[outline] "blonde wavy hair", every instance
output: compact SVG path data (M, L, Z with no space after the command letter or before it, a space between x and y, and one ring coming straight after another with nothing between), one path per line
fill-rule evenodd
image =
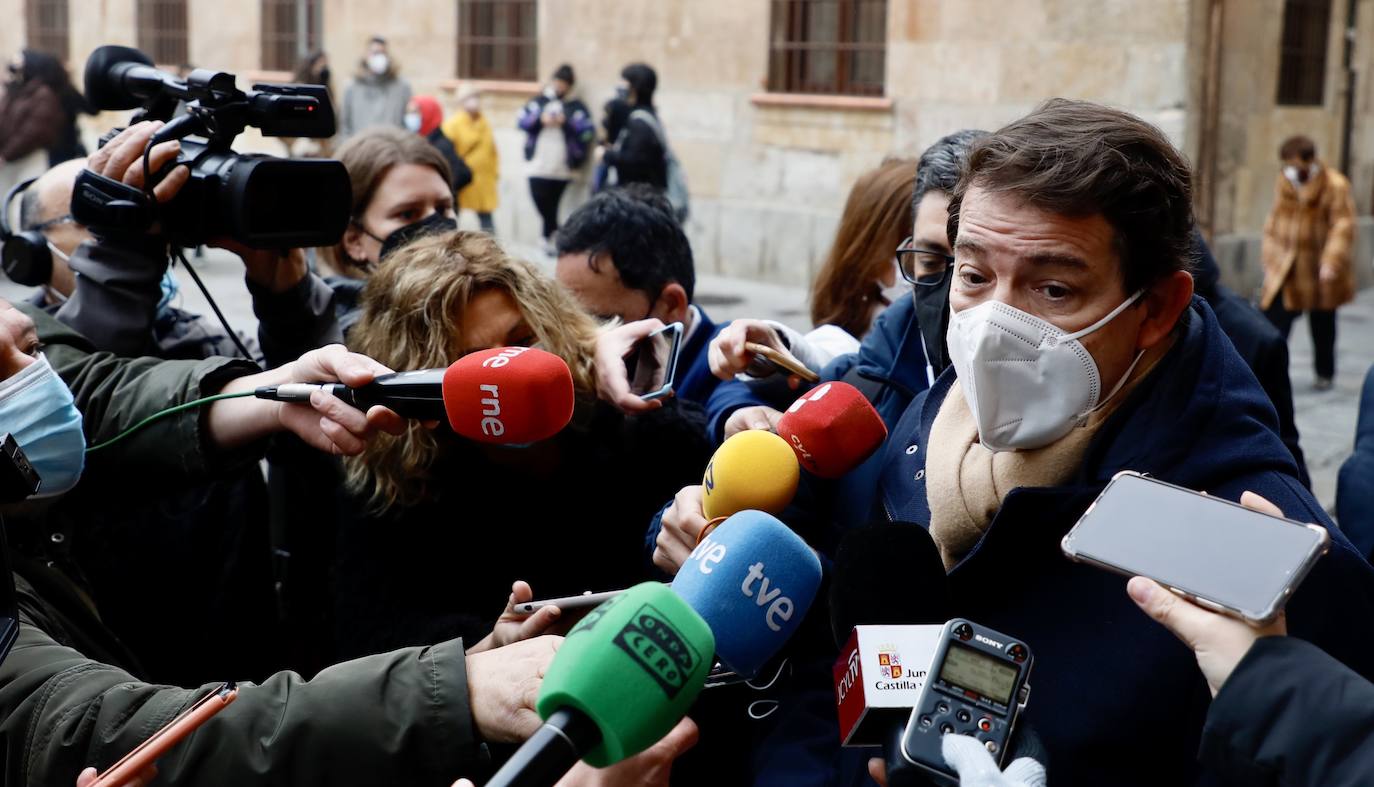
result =
M422 238L393 253L375 271L362 292L363 314L348 336L350 348L397 370L445 367L456 360L468 345L460 334L462 311L476 294L493 289L505 291L514 300L539 347L564 359L571 369L576 389L582 393L595 391L593 360L599 325L562 286L529 263L509 257L491 237L483 233L456 231ZM348 488L358 494L367 494L376 511L417 504L427 498L431 489L431 468L445 451L432 432L414 421L400 437L379 433L359 456L345 459Z

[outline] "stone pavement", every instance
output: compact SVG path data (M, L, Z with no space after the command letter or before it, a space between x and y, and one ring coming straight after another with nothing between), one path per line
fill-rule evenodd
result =
M1337 350L1338 373L1333 391L1313 391L1312 349L1305 318L1296 321L1291 339L1291 375L1297 423L1316 495L1329 510L1334 507L1336 477L1341 463L1352 451L1359 395L1365 371L1374 363L1374 289L1365 289L1353 304L1339 311ZM697 283L697 299L716 322L749 316L777 320L803 330L810 327L805 289L713 276L703 276ZM189 258L235 329L252 333L257 326L242 280L242 267L235 256L211 248L203 259ZM210 315L204 299L184 270L177 269L181 289L178 306ZM553 263L535 248L514 246L509 250L551 272ZM0 276L0 297L15 299L23 297L26 291Z

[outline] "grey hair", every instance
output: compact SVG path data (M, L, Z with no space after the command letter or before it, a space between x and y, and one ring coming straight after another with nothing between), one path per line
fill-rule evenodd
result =
M943 137L925 150L918 161L911 207L914 215L926 194L933 191L952 193L958 181L962 165L973 142L990 134L986 130L964 129Z

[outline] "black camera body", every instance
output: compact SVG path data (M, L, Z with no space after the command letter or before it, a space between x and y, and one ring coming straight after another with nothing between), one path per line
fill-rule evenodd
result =
M147 146L181 139L182 152L173 167L186 167L191 177L167 205L154 205L150 194L87 171L79 177L73 196L72 215L98 233L143 234L157 221L169 243L188 248L218 238L230 238L251 248L270 249L336 245L348 225L352 199L348 173L340 161L321 159L300 160L234 152L231 142L248 126L258 127L264 136L327 137L335 133L335 119L327 90L324 86L256 84L248 91L238 90L233 74L198 69L183 80L156 69L145 54L129 47L107 46L95 50L87 61L85 80L88 100L99 110L139 109L133 119L167 121ZM160 173L148 173L152 182L172 171L172 166Z

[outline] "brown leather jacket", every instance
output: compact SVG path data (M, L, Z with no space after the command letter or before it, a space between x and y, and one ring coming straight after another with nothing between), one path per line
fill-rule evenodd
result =
M1265 224L1262 246L1262 256L1265 274L1261 296L1261 308L1268 308L1282 291L1283 306L1290 311L1331 310L1353 300L1356 288L1356 275L1352 258L1355 247L1355 208L1348 179L1319 160L1320 169L1300 191L1282 174L1277 177L1275 204ZM1322 271L1327 271L1327 280L1322 280Z
M11 85L0 98L0 159L11 161L22 158L37 150L51 148L58 140L64 123L68 122L59 97L49 86L40 82L34 81L15 86Z

